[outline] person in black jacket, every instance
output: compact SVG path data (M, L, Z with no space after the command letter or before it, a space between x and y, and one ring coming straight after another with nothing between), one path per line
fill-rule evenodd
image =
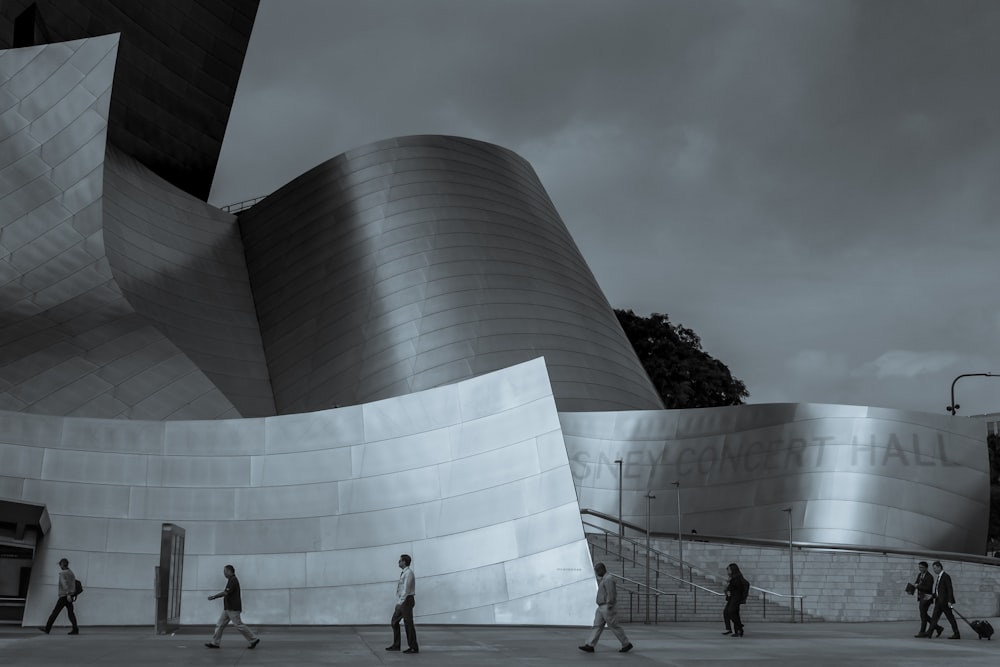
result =
M744 636L744 626L740 617L740 606L745 603L749 592L749 583L744 577L737 563L730 563L727 567L728 582L725 590L726 602L723 614L726 630L723 634L738 637Z
M938 637L944 629L937 623L943 613L950 623L953 633L948 639L960 639L958 626L951 608L955 602L954 591L951 578L944 570L940 561L934 561L933 566L936 575L936 579L933 590L934 600L934 610L929 622L929 626L926 637L931 637L935 630Z
M928 565L926 561L921 561L918 565L919 572L914 583L915 591L918 603L918 608L920 620L920 631L914 636L919 638L928 636L928 630L934 630L935 626L928 627L930 619L929 610L934 600L933 594L934 582L934 577L928 571Z

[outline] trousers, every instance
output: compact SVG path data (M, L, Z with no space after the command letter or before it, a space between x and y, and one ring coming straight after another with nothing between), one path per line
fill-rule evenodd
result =
M624 631L617 620L617 613L615 607L604 604L598 606L595 615L592 632L587 644L593 647L597 644L605 626L609 627L619 641L622 647L628 645L629 641Z
M231 622L234 626L244 637L248 642L252 642L256 637L250 628L245 625L241 619L241 611L235 611L223 610L217 623L213 637L212 643L218 645L220 643L223 632L227 625Z
M78 625L74 610L73 602L67 599L66 595L60 595L45 625L46 632L50 631L56 619L63 608L66 608L69 619L73 630L78 630Z
M415 606L415 601L414 596L407 596L402 604L396 605L394 612L391 619L391 625L393 633L393 646L399 647L401 639L399 626L401 619L404 625L408 648L415 649L419 649L417 640L413 617L413 610Z

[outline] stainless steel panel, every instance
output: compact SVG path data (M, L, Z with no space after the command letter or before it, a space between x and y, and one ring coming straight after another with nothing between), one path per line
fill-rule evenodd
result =
M13 275L0 286L0 313L7 324L0 332L0 356L7 360L0 370L5 382L0 388L0 404L26 411L56 415L163 419L217 417L236 414L233 405L172 342L155 333L158 345L134 349L127 359L103 360L99 345L122 348L121 340L140 329L155 334L149 321L142 321L123 297L105 253L106 205L114 209L114 195L105 191L105 182L113 186L121 170L114 149L106 150L111 89L115 77L120 35L108 36L3 52L0 56L9 75L0 80L4 98L17 103L0 117L0 142L11 157L0 179L0 208L5 212L0 239L1 272ZM222 363L242 392L254 386L252 373L233 372L233 363ZM241 328L218 348L239 350ZM143 203L148 214L163 210L148 191ZM233 270L242 272L243 291L248 291L245 266L240 255ZM252 333L259 355L258 369L264 369L258 334ZM207 215L218 221L225 215L215 211ZM173 210L186 210L182 197ZM235 223L229 219L230 234L236 233ZM134 181L147 172L137 169ZM129 93L118 90L116 100ZM205 365L211 371L214 359Z
M260 457L260 484L265 486L299 484L319 483L349 478L352 472L350 448L331 448L331 449L271 455Z
M106 517L129 517L130 487L61 482L26 479L22 499L28 501L46 505L50 515L61 514L73 516Z
M132 487L129 506L128 517L136 519L154 519L182 524L185 520L196 520L204 518L207 511L219 520L233 520L235 516L235 500L236 488L180 488Z
M423 576L418 583L417 598L420 616L427 614L433 615L457 610L454 600L461 599L463 604L458 609L485 607L505 602L510 598L506 585L505 569L502 564L494 564L453 574L449 576Z
M577 571L582 575L592 571L592 563L589 550L578 543L574 542L527 555L518 561L516 567L505 567L505 587L510 599L516 599L530 597L540 590L549 590L563 580L562 572L569 570ZM590 584L589 588L596 593L596 579L593 584L584 580L579 583Z
M266 433L265 440L268 454L324 449L334 446L347 446L364 442L363 408L359 406L347 406L339 409L299 415L288 415L279 420L266 420L265 429Z
M39 478L47 480L109 485L145 485L148 459L145 455L64 450L51 450L45 451L45 458Z
M255 486L237 489L236 500L236 518L241 520L293 518L311 516L323 517L339 512L339 495L337 482L326 482L280 486Z
M681 522L684 532L787 539L787 507L793 507L793 528L798 540L983 553L988 509L988 462L985 444L985 427L981 420L851 406L781 404L696 410L631 412L584 415L561 413L560 418L581 505L617 516L618 457L623 460L623 514L629 522L646 525L646 492L656 495L651 512L653 530L669 533L678 529L676 481L680 481Z
M26 476L0 488L16 498L46 503L54 524L38 558L53 564L64 551L95 596L87 617L91 623L134 623L140 600L151 615L150 566L158 556L161 521L171 521L187 530L182 620L187 623L212 623L219 606L204 604L204 596L222 586L222 565L233 563L241 579L248 623L257 618L273 623L384 623L393 603L399 553L411 553L418 578L418 619L434 618L444 622L502 621L562 624L592 607L593 579L589 566L551 567L555 560L588 558L573 482L544 362L537 360L475 379L476 389L455 385L392 399L370 411L367 406L317 413L312 425L307 414L262 419L149 424L116 420L76 419L0 413L1 447L16 447L46 463L39 472L83 481L55 481ZM33 577L26 623L39 623L49 612L51 580ZM365 433L361 418L364 411L396 421ZM494 412L468 402L474 394L489 398ZM406 426L399 415L431 415ZM244 439L254 454L238 455L236 444ZM303 450L288 440L304 433ZM128 441L135 441L137 454L126 454ZM470 442L469 435L487 437L485 444ZM146 460L144 468L125 463Z
M323 409L334 403L353 404L446 385L545 354L561 409L656 408L661 404L608 305L530 166L511 152L495 146L454 137L400 137L351 151L311 170L241 215L240 221L279 413ZM489 338L489 328L499 322L517 330L530 344L513 335ZM298 334L306 325L317 327L307 338Z
M2 471L5 476L27 478L41 478L42 476L44 450L36 448L0 444L0 459L3 463Z

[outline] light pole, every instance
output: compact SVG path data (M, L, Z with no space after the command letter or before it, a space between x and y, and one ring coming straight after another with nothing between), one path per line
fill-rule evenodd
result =
M680 492L680 481L674 481L673 484L676 489L677 517L678 548L680 575L683 582L684 576L683 565L684 567L683 554L682 527L681 505Z
M649 490L646 495L647 501L646 542L646 602L645 623L650 624L649 606L650 586L650 556L651 552L650 539L651 513L651 506L652 500L656 498Z
M623 459L617 459L614 461L618 466L618 512L619 534L618 546L619 550L619 555L622 556L624 564L624 558L622 554L623 526L622 501L623 493L623 488L622 484L623 478Z
M958 380L964 377L981 376L987 377L1000 376L1000 374L988 373L971 373L967 374L962 374L957 376L953 381L951 387L951 404L945 409L954 416L960 407L959 405L955 403L955 395L954 397L955 385Z
M789 573L791 622L794 623L795 600L794 599L794 579L793 556L792 507L788 507L781 510L788 513L788 522L789 536L788 540L789 548Z

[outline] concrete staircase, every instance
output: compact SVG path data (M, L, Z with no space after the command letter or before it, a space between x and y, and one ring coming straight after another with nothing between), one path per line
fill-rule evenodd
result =
M647 596L641 584L646 584L646 552L645 543L625 538L620 553L617 536L603 533L587 533L593 562L603 562L611 573L632 581L618 581L618 596L619 616L622 622L655 623L674 622L676 601L676 621L719 621L720 633L723 629L722 611L725 605L724 590L726 582L725 571L717 573L703 572L686 558L683 580L679 567L670 555L653 549L650 556L649 586L664 593L649 596L647 613ZM787 601L752 590L748 600L741 610L741 617L745 625L767 622L790 622L791 616ZM811 618L807 612L804 619L808 622Z

